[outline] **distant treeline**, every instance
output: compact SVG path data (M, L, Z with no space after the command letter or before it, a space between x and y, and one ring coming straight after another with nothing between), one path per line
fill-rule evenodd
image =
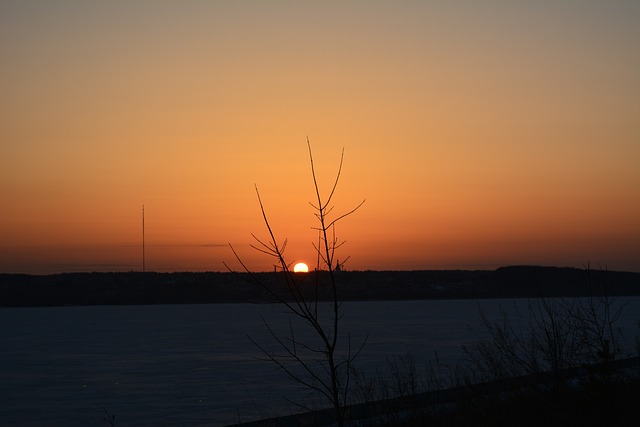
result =
M176 273L123 272L119 273L68 273L47 275L0 274L0 306L8 307L27 306L105 305L264 302L273 302L276 295L287 295L282 273L198 273L182 272ZM339 296L343 301L358 300L474 299L487 298L547 297L599 295L640 295L640 273L529 266L513 266L490 271L440 270L410 271L338 271ZM300 274L300 286L309 298L325 299L329 294L325 272Z

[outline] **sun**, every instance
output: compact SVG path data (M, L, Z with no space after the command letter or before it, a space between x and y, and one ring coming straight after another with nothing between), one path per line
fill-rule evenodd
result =
M302 262L300 262L294 265L293 271L296 273L307 273L309 270L308 265Z

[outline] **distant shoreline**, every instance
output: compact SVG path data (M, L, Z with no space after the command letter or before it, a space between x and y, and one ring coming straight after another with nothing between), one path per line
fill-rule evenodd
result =
M0 274L0 307L39 307L50 306L221 303L273 303L271 292L281 295L286 295L279 273L262 273L178 272L174 273L134 272L94 273L66 273L46 275ZM339 297L344 301L451 299L520 298L535 297L566 297L596 295L627 296L640 295L640 273L577 269L573 268L533 266L512 266L489 270L427 270L405 271L348 271L338 272ZM325 272L300 275L301 284L307 291L314 290L317 278L319 299L327 299Z

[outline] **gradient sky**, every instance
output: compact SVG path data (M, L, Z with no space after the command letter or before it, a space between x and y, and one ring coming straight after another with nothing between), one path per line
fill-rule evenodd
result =
M253 270L271 270L272 261L250 249L251 233L266 237L253 185L257 184L277 235L289 238L289 260L315 263L311 178L305 139L310 137L322 186L328 191L343 146L346 158L334 212L347 211L366 197L365 206L338 226L338 237L347 241L337 258L349 256L348 269L493 268L500 265L523 264L606 267L615 270L640 271L640 1L624 1L52 1L0 1L0 272L124 271L141 269L141 209L145 206L146 268L158 271L225 271L224 261L237 266L227 244L231 242Z

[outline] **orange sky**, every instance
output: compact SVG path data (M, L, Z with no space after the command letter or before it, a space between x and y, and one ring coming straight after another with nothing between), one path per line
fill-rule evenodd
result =
M323 187L328 190L344 146L345 163L335 211L346 211L366 197L362 210L339 225L338 236L347 241L338 258L350 257L347 269L492 268L507 264L587 265L640 272L640 3L636 1L451 2L311 1L134 1L136 2L0 1L0 272L123 271L141 269L141 208L145 205L147 270L225 270L223 262L235 263L227 244L231 242L254 270L271 270L272 261L249 249L250 233L266 236L253 186L258 185L277 235L289 238L289 259L314 263L312 193L306 141L310 137Z

